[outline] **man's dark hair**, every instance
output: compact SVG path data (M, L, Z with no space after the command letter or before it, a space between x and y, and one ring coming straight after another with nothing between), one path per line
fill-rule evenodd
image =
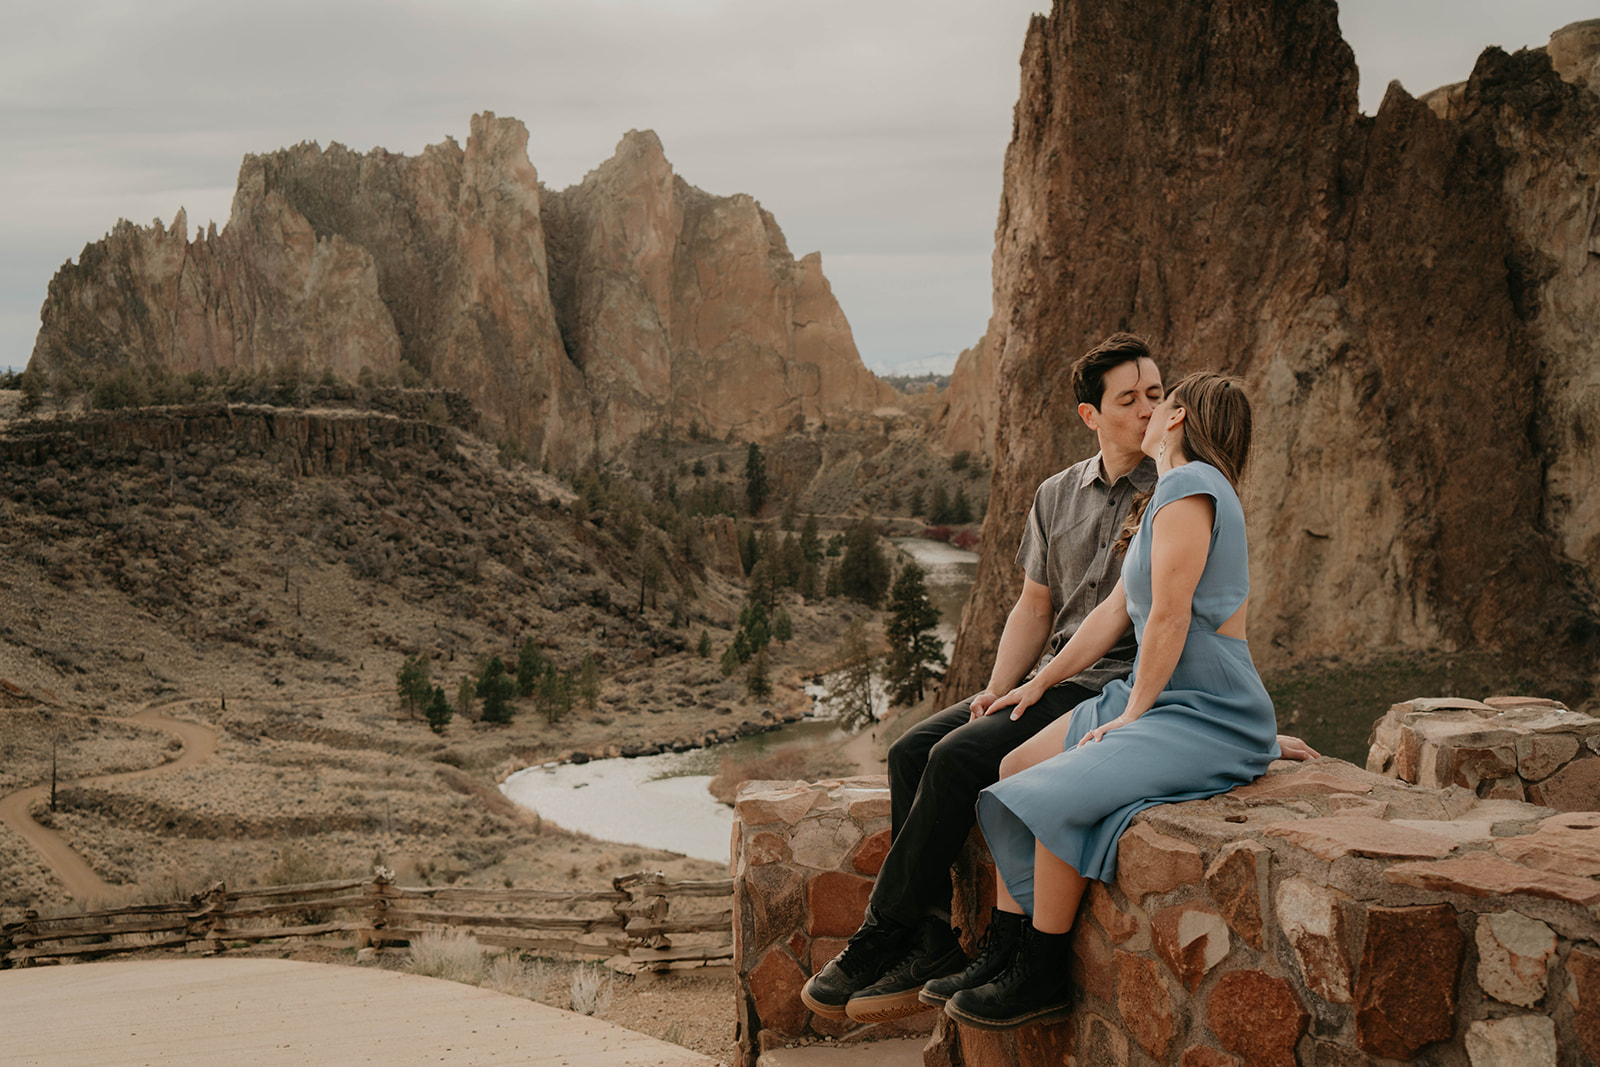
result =
M1142 338L1130 333L1118 332L1106 338L1076 361L1071 368L1071 381L1077 401L1100 409L1104 391L1103 379L1107 372L1122 364L1152 357L1147 344Z

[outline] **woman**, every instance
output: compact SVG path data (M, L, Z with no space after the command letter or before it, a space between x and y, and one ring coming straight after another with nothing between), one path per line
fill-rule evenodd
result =
M964 974L927 985L924 998L964 1024L999 1030L1066 1017L1071 1002L1068 972L1070 929L1088 879L1114 880L1118 839L1135 813L1149 806L1210 796L1257 778L1279 754L1273 707L1250 658L1245 634L1249 575L1244 520L1236 489L1250 446L1251 411L1238 379L1203 371L1175 385L1149 420L1142 448L1156 459L1159 479L1148 507L1130 517L1122 579L1058 655L1030 681L997 700L989 713L1008 707L1016 717L1050 687L1095 662L1132 621L1140 647L1133 671L1005 757L999 782L978 796L978 818L1001 879L994 922L1022 935L994 939L1012 945L1010 960L987 951Z

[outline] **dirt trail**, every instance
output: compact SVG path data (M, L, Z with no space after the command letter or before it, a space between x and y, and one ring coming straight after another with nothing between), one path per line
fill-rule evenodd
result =
M112 889L60 835L34 821L29 812L34 802L48 795L48 783L16 791L0 799L0 822L14 831L38 852L46 864L76 900L83 901L109 894ZM172 734L184 745L177 758L147 769L81 778L61 785L96 785L169 773L197 765L210 757L217 748L217 732L209 726L168 717L156 709L147 707L131 717L131 721ZM193 700L164 705L169 708L200 702Z

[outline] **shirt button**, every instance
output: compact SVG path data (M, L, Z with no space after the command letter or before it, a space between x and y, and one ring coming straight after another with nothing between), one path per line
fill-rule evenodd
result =
M1101 541L1099 546L1102 550L1107 547L1107 543L1105 541Z
M1090 580L1088 584L1090 588L1095 588L1097 584L1095 580Z

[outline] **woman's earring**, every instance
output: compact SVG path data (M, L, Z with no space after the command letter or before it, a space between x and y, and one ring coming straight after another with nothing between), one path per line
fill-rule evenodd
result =
M1159 462L1164 456L1166 451L1167 445L1165 437L1163 437L1158 445L1158 450L1156 458Z

